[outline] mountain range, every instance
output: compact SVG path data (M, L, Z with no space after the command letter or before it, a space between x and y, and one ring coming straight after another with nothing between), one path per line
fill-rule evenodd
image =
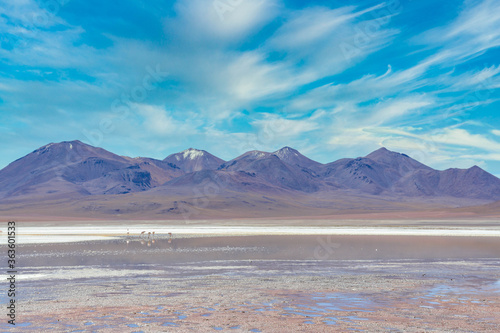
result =
M436 170L421 163L406 155L380 148L364 157L342 159L324 164L309 159L293 148L286 147L274 152L250 151L229 161L225 161L203 150L189 149L168 156L162 160L141 157L133 158L117 155L105 150L75 141L48 144L13 162L0 171L0 212L5 215L34 215L100 217L115 216L119 217L178 218L256 217L277 216L318 215L352 212L376 212L447 208L483 205L495 206L500 199L500 179L480 168Z

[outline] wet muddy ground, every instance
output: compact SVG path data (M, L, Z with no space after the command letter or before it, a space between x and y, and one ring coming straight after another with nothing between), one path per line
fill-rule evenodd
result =
M74 243L24 245L18 249L18 260L22 267L18 276L18 324L14 329L4 321L0 325L0 331L47 332L208 332L217 331L240 332L345 332L353 331L379 332L478 332L497 332L500 327L500 243L497 237L358 236L250 236L173 238L163 235L149 240L136 237ZM5 294L0 298L5 305Z

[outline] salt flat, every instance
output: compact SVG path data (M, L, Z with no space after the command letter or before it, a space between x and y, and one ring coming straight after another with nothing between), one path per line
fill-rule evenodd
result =
M139 332L208 332L218 330L241 332L329 332L356 330L370 332L401 331L413 332L430 331L472 331L495 332L500 324L499 281L500 263L499 259L383 259L384 254L375 259L338 259L336 252L327 260L314 260L315 237L307 237L311 247L299 237L271 236L257 249L253 245L256 236L186 238L169 243L162 240L149 247L137 241L128 244L118 240L63 244L46 244L27 246L21 258L25 264L20 275L19 326L13 328L1 323L0 330L16 332L60 331ZM365 238L348 239L357 248L365 246ZM292 259L300 252L314 259ZM384 237L376 242L378 248L388 240ZM411 251L397 256L402 258L415 251ZM426 256L424 251L417 256Z
M352 222L346 221L344 226L340 225L329 226L325 225L319 226L279 225L261 225L266 222L258 221L258 224L236 225L218 225L216 221L212 224L204 223L178 224L164 223L139 223L127 222L122 225L112 224L79 224L59 222L55 225L41 222L33 223L17 223L18 243L23 244L77 242L84 241L114 239L127 236L134 237L141 236L145 239L173 234L178 238L201 236L233 236L256 235L353 235L438 236L489 237L500 237L500 226L495 224L488 224L478 225L461 223L439 224L422 223L405 226L403 221L398 225L358 226L349 226ZM6 227L2 227L0 231L6 233Z
M360 225L361 221L311 222L311 226L300 225L295 221L281 227L273 221L261 220L254 223L237 221L201 222L186 224L172 222L156 223L142 221L125 223L119 221L66 223L60 222L17 222L19 271L18 326L14 328L0 323L0 330L12 332L56 331L143 332L208 332L218 330L241 332L327 332L357 330L371 332L394 331L475 331L496 332L500 324L499 282L500 270L500 231L495 222L445 221L378 221Z

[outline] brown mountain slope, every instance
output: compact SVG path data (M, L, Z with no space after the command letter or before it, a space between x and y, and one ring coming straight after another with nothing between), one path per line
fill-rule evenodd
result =
M500 199L500 180L477 166L467 169L434 170L405 155L382 148L364 157L343 159L327 164L322 164L309 159L292 148L286 147L273 153L252 151L226 162L204 151L192 149L168 156L164 161L147 158L133 158L116 155L105 150L74 141L45 145L0 170L0 211L6 214L19 214L23 212L55 211L73 216L141 216L155 218L174 218L188 214L194 210L199 217L282 216L322 215L358 212L380 213L410 210L414 211L484 205ZM497 208L488 206L491 211Z

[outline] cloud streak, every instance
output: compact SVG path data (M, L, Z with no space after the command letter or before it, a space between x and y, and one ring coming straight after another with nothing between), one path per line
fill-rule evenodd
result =
M159 158L191 146L206 149L225 158L253 149L274 150L286 145L293 146L324 162L343 156L358 156L382 146L411 153L437 167L447 168L462 156L469 163L484 165L499 175L500 165L496 164L500 123L498 114L500 79L500 30L500 3L492 0L470 0L453 4L455 11L440 12L433 2L425 0L417 4L393 0L373 5L327 4L315 1L304 3L280 0L250 1L227 1L179 0L169 4L153 0L145 7L135 0L119 5L106 3L97 14L95 1L72 0L64 2L57 11L50 12L34 0L1 3L0 28L5 32L0 50L0 121L7 134L0 142L4 147L15 138L22 152L50 142L74 139L88 140L83 133L97 131L104 119L113 118L114 131L102 133L102 147L132 155L143 153L141 147L148 146L152 156ZM135 88L142 86L150 68L158 67L169 74L142 98L129 99ZM116 99L129 110L129 116L117 118L113 111ZM3 165L19 156L12 148L3 158ZM32 17L50 18L36 23ZM28 128L37 123L35 131Z

